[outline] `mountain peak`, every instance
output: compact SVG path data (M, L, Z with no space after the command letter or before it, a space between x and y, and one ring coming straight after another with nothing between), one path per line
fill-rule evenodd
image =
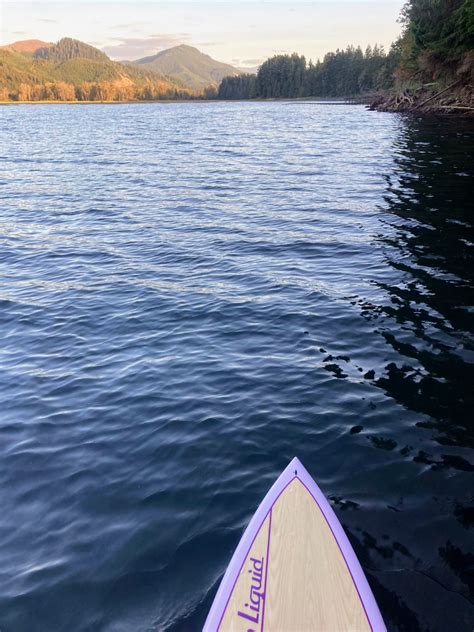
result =
M62 62L72 59L81 58L99 61L110 61L106 54L93 46L72 38L65 37L59 40L56 44L38 48L35 52L35 57L46 59L56 62Z
M171 50L174 48L176 49L189 50L201 52L196 47L186 44L180 44L168 49L164 49L167 50Z
M53 44L37 39L30 39L26 40L20 40L0 47L2 49L4 49L22 53L35 53L39 49L44 48L44 49L48 48L53 47Z
M181 44L161 51L156 54L139 59L130 63L177 79L186 85L196 90L201 90L212 86L217 87L225 76L241 74L241 71L228 64L215 60L195 47L185 44Z

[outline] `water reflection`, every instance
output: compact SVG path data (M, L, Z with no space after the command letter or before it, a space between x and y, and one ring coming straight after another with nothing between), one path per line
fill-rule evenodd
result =
M439 552L440 556L452 570L467 587L472 597L474 597L474 575L473 571L474 565L474 554L469 552L465 552L453 544L448 540L445 546L439 548Z
M376 536L374 528L352 531L351 537L384 612L389 628L398 630L447 629L468 629L472 622L473 570L474 556L466 531L473 525L472 479L466 479L474 470L471 450L474 444L474 283L473 164L470 157L474 154L474 124L466 122L406 118L394 146L394 170L385 175L386 191L382 223L384 228L376 240L382 245L386 262L394 272L393 281L372 279L377 299L360 298L354 301L365 320L373 323L395 354L383 367L365 372L364 377L412 413L410 444L404 445L396 440L401 426L391 425L384 436L374 435L367 437L373 447L391 454L397 451L401 458L420 468L412 483L429 480L434 502L424 505L428 514L422 517L422 509L410 513L417 536L412 541L415 554L406 543L391 541L389 535ZM401 521L407 521L409 493L406 489L397 506L387 505ZM451 590L458 594L456 615L447 615L443 606ZM430 615L422 604L427 601L438 603ZM364 428L356 425L350 432L357 435ZM452 511L461 529L454 528ZM455 504L449 501L451 494L458 495ZM420 538L426 538L425 546L420 546Z
M473 124L448 121L430 121L413 119L408 121L396 144L395 172L386 176L387 188L386 201L393 216L393 234L379 236L385 245L388 264L403 273L403 283L396 285L377 283L390 296L390 303L380 307L388 320L397 322L397 327L383 326L382 334L386 340L406 361L386 365L386 374L377 380L376 384L410 409L426 414L431 419L419 425L434 431L434 439L441 444L468 448L474 446L474 401L472 385L474 381L474 331L472 313L474 302L474 290L473 165L469 158L474 152ZM455 468L457 459L447 460Z

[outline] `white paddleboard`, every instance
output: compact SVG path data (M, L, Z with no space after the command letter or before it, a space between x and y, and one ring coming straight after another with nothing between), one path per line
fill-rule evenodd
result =
M267 494L251 520L234 554L220 585L204 627L204 632L350 632L386 631L381 614L359 562L336 515L321 491L299 460L295 458L283 472Z

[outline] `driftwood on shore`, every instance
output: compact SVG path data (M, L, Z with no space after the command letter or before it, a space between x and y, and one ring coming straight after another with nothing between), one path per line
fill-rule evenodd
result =
M464 106L451 105L446 106L443 105L439 106L440 109L457 110L474 111L474 107Z
M422 107L428 103L434 100L462 83L462 80L458 80L439 92L431 96L422 102L416 105L415 104L414 110L416 110Z
M449 113L467 116L473 116L474 110L474 92L472 84L468 82L463 77L440 90L433 90L439 84L433 83L420 85L415 87L411 86L397 92L391 92L377 95L372 101L369 108L374 110L400 112Z

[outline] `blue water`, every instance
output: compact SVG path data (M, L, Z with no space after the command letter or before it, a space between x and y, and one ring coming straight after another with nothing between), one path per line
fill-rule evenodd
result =
M471 630L473 621L474 427L473 222L472 201L474 125L369 112L361 106L267 103L15 106L1 108L0 225L0 631L4 632L177 632L199 630L241 533L269 486L294 455L299 456L329 498L348 533L391 630Z

